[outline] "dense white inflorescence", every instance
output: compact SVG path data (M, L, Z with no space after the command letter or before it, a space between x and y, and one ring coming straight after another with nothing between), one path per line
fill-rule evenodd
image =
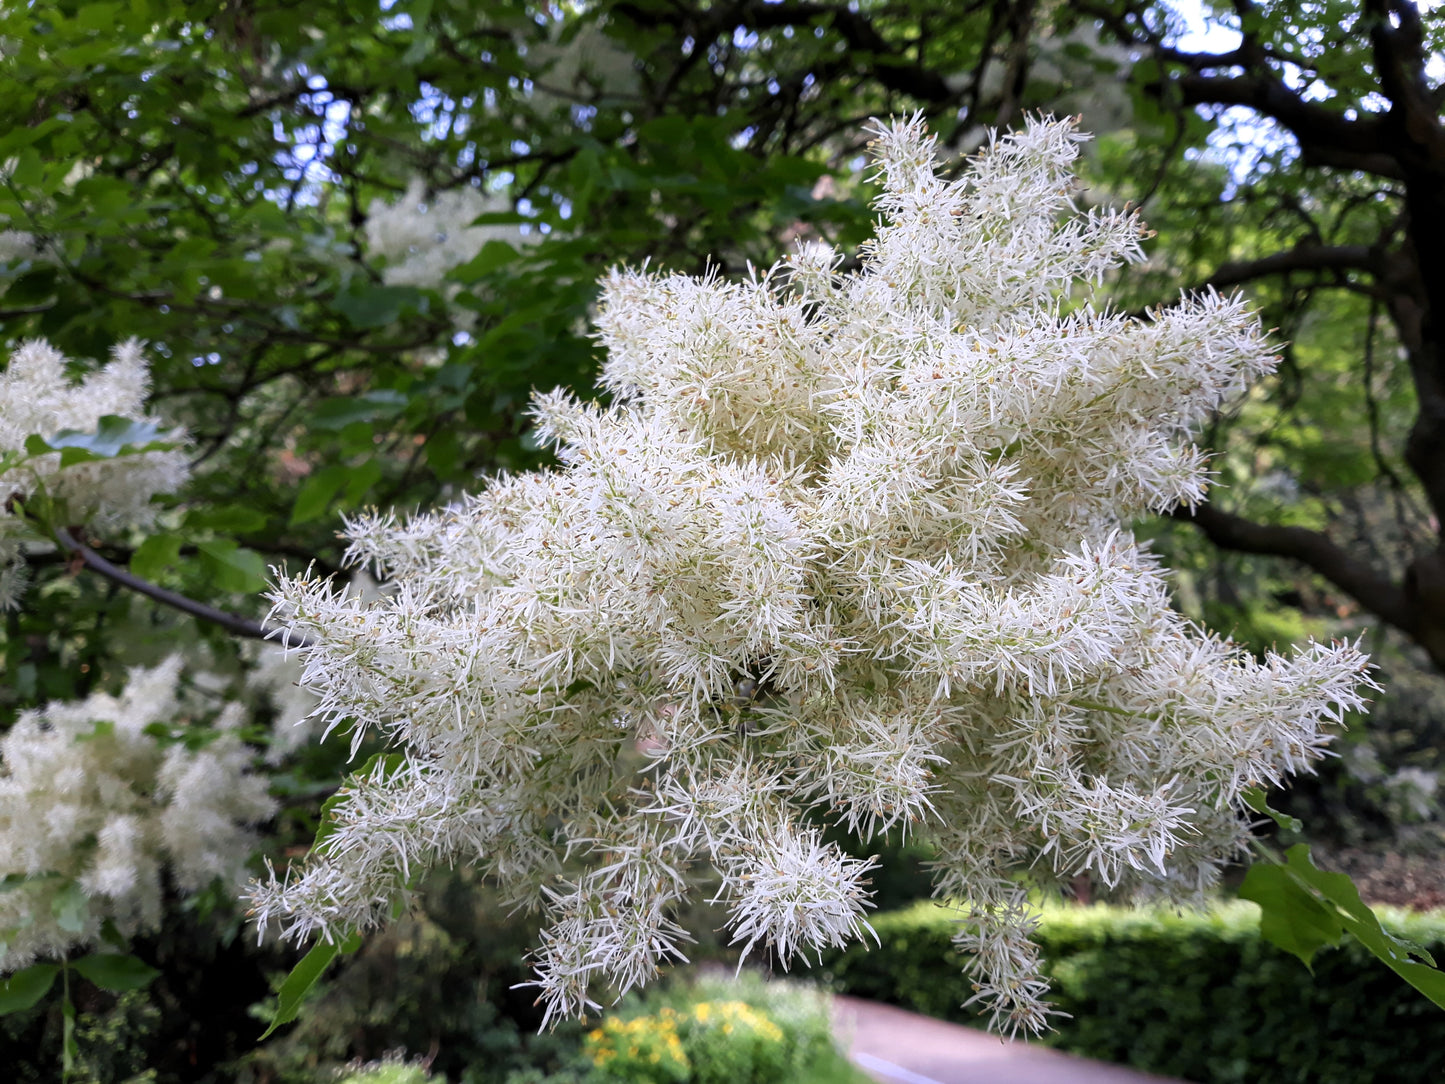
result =
M297 659L278 645L268 643L254 645L253 665L246 677L245 692L262 701L272 715L271 741L266 756L266 763L276 765L320 736L325 725L313 714L317 703L315 695L298 684L302 670Z
M405 194L389 204L379 199L372 202L364 227L369 254L386 262L382 280L389 285L440 288L447 272L472 260L491 239L516 244L520 238L517 226L505 224L473 225L476 219L485 214L511 211L511 203L501 196L488 196L476 188L464 187L441 191L428 199L422 178L413 178Z
M178 890L194 894L217 878L238 883L255 842L248 827L273 815L265 778L250 771L252 756L235 731L243 717L239 704L225 708L195 749L183 740L165 741L154 726L168 733L188 715L178 688L182 660L176 656L154 668L133 670L119 697L96 693L83 700L24 713L0 742L0 880L0 974L23 967L38 957L57 957L99 940L107 920L123 935L156 928L162 915L163 869Z
M351 558L391 577L392 594L366 604L304 574L277 583L274 617L315 641L302 655L322 715L386 737L404 752L353 783L308 862L251 890L260 923L302 940L371 926L429 865L475 862L518 900L548 909L536 978L551 1015L582 1011L598 979L621 991L648 980L688 939L673 917L701 869L712 869L739 943L771 947L785 959L865 934L869 865L823 841L809 810L870 836L895 827L927 834L938 847L937 890L961 906L959 939L999 1028L1039 1030L1047 1019L1027 892L1084 875L1117 892L1199 901L1249 834L1243 790L1310 769L1345 712L1362 708L1368 663L1353 645L1312 646L1261 662L1171 610L1163 570L1128 530L1133 517L1202 499L1208 471L1189 431L1275 362L1244 302L1204 294L1141 321L1093 308L1086 288L1140 252L1141 224L1129 213L1076 211L1070 201L1079 136L1068 123L1041 121L990 143L957 182L936 175L933 143L916 120L877 127L882 222L856 273L838 274L839 254L818 243L749 282L618 271L606 278L599 321L611 407L580 403L560 391L536 399L539 430L558 447L559 469L502 478L461 504L408 519L373 514L350 523Z
M133 339L114 347L111 363L77 383L68 378L66 358L42 339L23 343L11 353L7 367L0 374L0 526L0 611L17 606L25 584L21 547L33 534L17 513L16 505L33 504L41 494L53 509L63 514L63 525L80 524L99 532L147 525L154 519L152 496L177 490L189 475L186 453L174 448L156 449L62 465L62 453L27 454L26 439L34 435L50 440L63 433L93 433L106 415L157 425L145 412L144 402L149 389L149 373L140 342ZM180 434L166 434L167 443L180 443Z
M271 765L279 765L301 748L318 739L327 728L327 720L316 713L318 699L315 693L301 685L303 666L295 654L274 643L259 643L253 641L242 649L251 665L244 682L243 694L255 709L271 716L272 723L266 762ZM364 602L380 599L381 592L375 580L362 569L352 575L347 592Z

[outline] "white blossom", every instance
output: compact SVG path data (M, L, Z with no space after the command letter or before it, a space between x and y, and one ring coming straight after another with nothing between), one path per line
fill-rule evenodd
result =
M556 99L564 102L595 101L601 98L619 99L636 96L639 87L638 58L607 33L597 22L586 22L579 28L570 28L565 42L553 41L531 47L531 57L537 66L532 97L543 104Z
M255 644L252 669L246 674L245 690L265 703L273 718L271 741L266 757L268 764L279 764L288 756L320 736L325 726L314 714L317 703L316 695L298 685L302 670L296 659L277 644Z
M625 990L680 955L687 938L671 918L702 870L711 868L737 943L792 956L866 934L867 865L822 842L809 810L867 834L900 825L936 843L938 891L962 904L960 938L997 1027L1037 1031L1047 1016L1027 892L1087 874L1111 891L1200 900L1249 834L1243 790L1308 770L1369 683L1366 659L1349 643L1257 659L1171 610L1164 571L1128 528L1138 515L1202 499L1209 474L1189 432L1276 362L1244 302L1204 293L1139 321L1093 307L1091 288L1122 262L1140 258L1141 225L1132 214L1074 209L1072 168L1081 139L1069 124L1042 120L992 141L956 182L938 176L933 142L916 119L876 126L882 222L856 273L838 275L840 255L816 243L744 282L618 270L606 277L598 321L612 406L585 405L558 391L536 399L538 434L557 445L559 468L501 478L454 506L405 519L375 513L350 522L351 558L391 577L391 593L366 603L306 574L280 579L272 617L309 638L301 682L319 697L319 713L389 739L400 753L353 783L308 862L251 890L261 927L332 939L380 920L426 866L473 861L515 900L550 912L536 970L549 1014L584 1010L599 979Z
M386 261L382 280L389 285L440 288L448 271L471 261L489 241L501 241L517 245L522 236L514 224L474 225L475 220L485 214L512 211L511 202L501 195L487 194L473 187L459 187L437 192L428 198L423 178L412 178L405 193L392 202L373 200L364 227L368 254Z
M1406 766L1398 769L1385 779L1383 784L1390 804L1399 811L1400 819L1407 821L1423 821L1432 818L1438 810L1439 773L1414 766Z
M177 655L153 669L133 669L120 696L97 693L77 702L57 702L24 714L0 740L0 880L0 974L25 966L38 957L55 957L97 941L108 920L125 936L156 928L162 914L163 870L181 891L193 894L216 879L238 883L255 842L249 827L274 813L264 777L251 773L251 753L236 734L241 709L230 704L215 721L215 736L196 744L161 737L188 723L189 709L178 687L182 660Z
M57 510L63 510L63 524L81 524L98 532L147 526L154 520L153 496L178 490L189 474L185 452L168 447L65 464L60 450L31 455L26 448L27 437L38 436L48 441L66 433L94 433L105 416L151 424L168 445L183 443L182 433L160 431L158 422L144 413L150 378L139 340L131 339L113 348L111 362L77 384L66 374L67 359L42 339L22 343L11 353L7 367L0 375L0 594L0 611L17 605L25 584L22 546L33 534L21 520L17 509L42 498Z
M33 233L12 229L0 230L0 263L11 263L43 259L44 251Z

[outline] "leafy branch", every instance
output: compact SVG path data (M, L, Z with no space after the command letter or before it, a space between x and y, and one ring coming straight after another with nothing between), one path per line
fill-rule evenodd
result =
M1387 932L1346 874L1318 870L1313 861L1309 844L1298 843L1288 848L1283 857L1256 839L1254 846L1261 859L1249 869L1238 895L1261 907L1261 935L1275 946L1298 957L1308 968L1319 948L1338 946L1347 934L1436 1005L1445 1010L1445 976L1429 952L1419 945ZM1244 794L1250 807L1271 817L1280 827L1298 832L1301 822L1270 808L1258 788Z
M111 581L151 599L204 621L216 624L235 635L260 640L282 639L287 648L304 648L312 645L304 636L286 633L282 628L267 626L219 609L153 583L115 565L75 537L67 528L57 527L52 530L53 538L64 551L73 555L87 568Z

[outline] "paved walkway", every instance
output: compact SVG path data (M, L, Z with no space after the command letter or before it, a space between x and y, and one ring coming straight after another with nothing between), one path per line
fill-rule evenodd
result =
M882 1084L1179 1084L1136 1070L1105 1064L1022 1042L1002 1040L985 1032L919 1015L893 1006L839 996L834 998L835 1030L853 1062Z

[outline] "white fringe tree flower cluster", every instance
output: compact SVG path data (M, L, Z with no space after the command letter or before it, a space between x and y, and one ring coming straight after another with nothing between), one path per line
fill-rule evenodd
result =
M7 367L0 374L0 611L17 606L25 585L21 547L34 533L17 515L17 506L33 510L41 499L67 525L81 524L98 531L147 526L155 517L151 497L179 489L190 472L184 451L169 446L180 442L180 434L162 432L160 423L144 413L150 378L140 341L132 339L113 348L112 361L77 384L68 377L66 358L42 339L23 343L11 353ZM35 452L26 443L36 436L60 449ZM131 451L121 442L129 441L167 446ZM100 427L106 417L122 422L110 435ZM112 435L114 448L102 443Z
M185 741L162 741L155 724L168 732L187 712L178 689L181 661L178 655L153 668L133 670L118 698L100 692L85 699L25 713L0 741L0 952L0 973L14 971L41 957L57 957L98 941L108 920L125 936L157 927L162 913L163 869L177 890L195 894L217 878L238 883L256 842L248 827L271 816L275 807L267 792L266 779L249 771L253 755L236 733L244 711L238 704L226 707L213 724L218 735L192 749Z
M0 263L6 264L45 259L44 249L32 233L10 229L0 229ZM5 289L5 285L0 283L0 293Z
M815 243L767 274L742 283L620 271L607 278L599 320L611 407L579 403L559 391L537 399L539 428L558 445L560 468L501 479L459 505L406 520L375 514L349 524L352 560L373 563L394 581L391 595L365 605L306 575L279 580L274 616L309 638L303 683L319 695L321 714L388 737L403 750L353 782L306 865L251 890L261 927L332 939L379 921L428 865L475 862L521 902L544 904L551 918L537 957L537 983L551 1014L581 1012L596 979L623 990L647 980L688 938L672 917L702 869L711 868L738 942L792 956L864 934L869 865L824 842L810 810L869 836L895 827L925 833L938 845L937 891L961 904L960 938L997 1027L1038 1030L1047 1018L1026 892L1086 874L1115 891L1198 900L1249 834L1243 791L1310 768L1344 713L1362 707L1367 661L1352 645L1316 646L1261 662L1171 611L1163 572L1126 526L1136 515L1202 499L1208 472L1189 430L1275 362L1244 303L1208 294L1138 322L1069 295L1139 253L1140 223L1128 213L1077 213L1070 201L1079 136L1068 123L1041 121L991 143L957 182L936 175L933 144L917 120L877 127L882 221L857 273L838 274L839 254Z
M472 260L491 239L515 244L522 238L515 224L474 225L475 220L485 214L511 211L511 203L503 197L489 195L468 186L439 192L428 199L422 178L413 178L404 194L391 203L376 199L370 206L364 228L369 254L386 261L382 280L388 285L438 289L449 271Z

